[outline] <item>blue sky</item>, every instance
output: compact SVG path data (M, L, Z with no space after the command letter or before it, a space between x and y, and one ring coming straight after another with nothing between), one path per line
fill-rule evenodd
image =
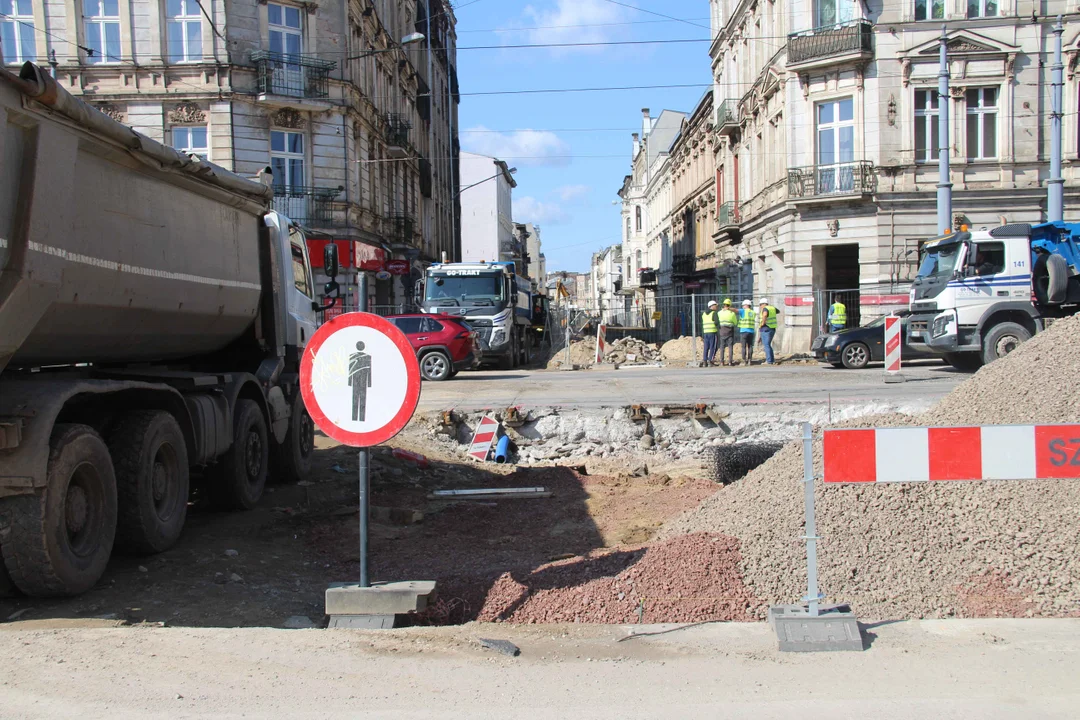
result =
M707 88L711 76L707 42L574 48L517 48L513 45L709 38L708 0L458 0L457 16L461 143L464 150L497 156L518 168L514 198L514 221L539 223L548 270L587 270L591 252L620 241L620 207L611 204L630 166L631 133L641 129L641 108L649 107L654 117L664 108L690 112ZM584 93L468 95L472 93L513 90L685 84L700 83L703 87L650 89ZM643 10L690 21L676 23ZM478 46L500 46L494 50L465 49Z

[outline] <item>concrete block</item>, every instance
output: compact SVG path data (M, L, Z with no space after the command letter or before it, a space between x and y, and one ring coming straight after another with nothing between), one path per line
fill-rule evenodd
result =
M395 615L335 615L330 617L328 627L330 629L391 629L394 627Z
M769 620L777 634L780 651L792 652L839 651L861 651L863 647L862 639L856 618L847 605L831 605L820 606L818 616L811 618L806 607L801 605L770 606Z
M325 614L329 616L344 615L356 616L365 615L391 615L423 611L434 598L436 593L436 581L407 581L391 583L376 583L366 588L362 587L357 583L332 583L327 589L325 595Z

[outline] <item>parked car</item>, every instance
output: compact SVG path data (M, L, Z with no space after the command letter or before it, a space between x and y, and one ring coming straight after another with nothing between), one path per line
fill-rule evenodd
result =
M477 334L464 320L450 316L430 314L391 315L387 318L405 334L416 351L422 376L425 380L442 381L454 377L460 370L472 368L479 363Z
M884 316L864 326L818 336L813 342L811 350L815 358L839 368L860 369L865 367L871 362L883 362L885 353L884 346ZM923 359L940 358L939 355L915 351L906 344L909 311L905 309L894 314L901 317L902 361Z

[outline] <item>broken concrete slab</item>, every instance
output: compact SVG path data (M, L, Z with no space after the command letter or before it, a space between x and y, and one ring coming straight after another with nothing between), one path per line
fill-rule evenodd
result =
M325 594L325 612L327 616L346 615L392 615L424 611L436 595L436 581L406 581L389 583L375 583L368 587L361 587L359 583L349 582L331 583Z
M479 638L479 642L482 647L493 650L506 655L513 657L520 655L520 648L514 644L508 641L496 639Z

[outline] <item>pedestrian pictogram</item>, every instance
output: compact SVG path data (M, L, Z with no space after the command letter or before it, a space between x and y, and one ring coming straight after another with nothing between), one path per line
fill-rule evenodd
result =
M329 436L345 444L358 447L367 447L387 441L403 429L414 413L419 397L421 381L415 353L404 334L387 320L369 313L348 313L332 319L320 327L306 346L301 366L301 390L306 407L315 424Z

